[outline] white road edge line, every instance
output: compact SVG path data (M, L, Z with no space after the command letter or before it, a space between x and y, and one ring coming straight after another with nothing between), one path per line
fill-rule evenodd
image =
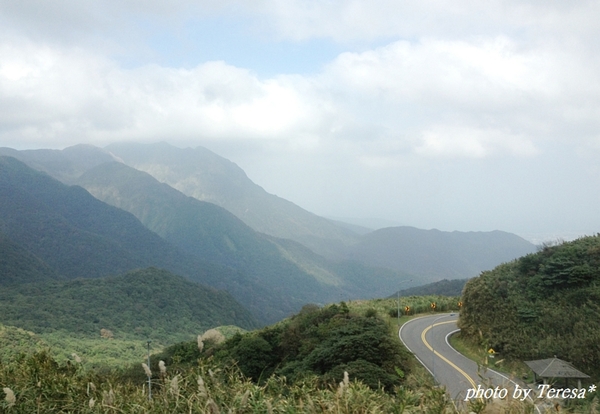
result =
M453 334L460 331L461 329L459 328L449 333L445 336L445 340L448 346L458 354L465 356L462 354L450 345L448 338ZM516 386L518 386L518 384L514 381L508 377L490 368L486 368L487 371L490 371L495 374L507 380L512 383ZM528 395L528 399L529 398L539 414L541 414L540 410L531 397L531 396Z

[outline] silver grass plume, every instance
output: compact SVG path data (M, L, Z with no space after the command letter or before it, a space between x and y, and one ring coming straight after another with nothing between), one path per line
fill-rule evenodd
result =
M225 341L225 338L223 334L217 330L213 328L206 331L201 337L202 341L210 341L214 343L215 344L219 344Z
M5 396L5 400L7 403L9 408L15 405L16 401L16 397L14 393L10 388L6 387L2 389L4 390Z
M107 392L105 390L103 393L103 405L108 406L113 406L115 401L115 396L113 391L112 388Z
M213 414L219 414L220 412L219 408L215 402L211 399L209 399L206 405L209 410L210 413Z
M142 363L142 366L147 377L152 377L152 373L150 369L146 363Z
M82 360L76 353L72 353L71 355L75 361L77 363L81 363L82 361Z
M343 381L340 382L336 393L339 397L341 397L346 389L349 387L349 376L347 371L344 371L344 376Z
M207 395L207 391L202 378L199 374L198 377L198 382L197 380L198 386L198 392L201 397L206 397Z
M202 352L204 345L204 343L202 339L202 335L198 335L197 338L198 348L200 352Z
M179 394L179 375L176 375L171 379L170 384L170 391L172 395L178 396Z
M245 407L247 404L250 393L250 392L249 388L243 395L242 397L241 404L241 408L245 408Z
M165 377L167 372L166 366L164 361L162 360L160 360L158 364L160 372L161 377Z

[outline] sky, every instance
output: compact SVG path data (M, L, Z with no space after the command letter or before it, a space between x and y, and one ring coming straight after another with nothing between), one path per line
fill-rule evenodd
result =
M180 147L204 146L238 164L254 182L316 214L338 218L379 219L389 223L450 231L510 231L535 241L600 233L600 1L414 0L255 0L251 1L133 0L0 0L0 145L18 149L63 148L83 142L101 147L116 141L154 142L165 141Z

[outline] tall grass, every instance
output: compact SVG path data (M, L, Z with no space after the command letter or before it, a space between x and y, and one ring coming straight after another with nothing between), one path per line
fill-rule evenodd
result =
M18 359L8 364L0 365L0 386L4 388L5 398L0 404L0 412L13 413L186 413L356 413L409 413L448 414L468 411L458 411L443 388L429 387L421 378L409 378L404 386L396 388L392 394L379 389L372 389L344 374L338 386L320 387L317 377L305 378L293 384L288 384L285 378L273 376L259 385L242 376L236 366L222 367L216 366L211 360L199 361L198 365L176 374L168 374L152 380L152 399L148 400L148 390L145 384L126 381L116 373L101 376L88 372L69 362L58 364L43 352ZM514 401L506 401L499 404L484 403L467 410L480 413L524 413L531 408ZM596 413L597 401L578 412Z
M56 363L45 351L0 366L0 381L6 395L0 406L0 412L15 413L167 413L269 413L379 413L424 412L453 413L454 409L444 396L443 391L433 388L424 387L414 390L405 387L399 388L392 394L380 390L373 390L345 374L338 387L320 388L317 378L306 378L294 384L288 384L285 378L272 376L263 384L259 385L242 376L236 366L220 367L209 361L200 361L198 365L183 372L153 379L151 400L149 402L147 385L125 381L116 373L100 376L83 370L80 366L67 362L63 364Z

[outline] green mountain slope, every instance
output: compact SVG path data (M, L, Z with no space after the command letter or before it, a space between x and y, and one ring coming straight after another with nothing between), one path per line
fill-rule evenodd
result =
M11 326L5 326L0 323L0 364L12 359L13 359L21 354L31 353L35 351L40 351L47 345L37 336L32 332L24 330L24 329Z
M5 235L55 269L61 274L70 278L81 277L96 277L109 274L121 273L128 270L153 264L167 268L184 259L178 251L146 228L132 215L101 202L79 187L69 187L40 172L34 171L15 159L8 157L0 157L0 211Z
M12 241L6 236L0 233L0 285L27 283L52 280L59 280L64 279L57 271L32 254L28 251Z
M130 272L120 276L6 286L0 292L0 323L16 326L38 333L45 333L58 331L99 337L101 329L111 330L115 337L137 338L141 339L152 338L173 342L192 338L209 328L221 325L235 325L248 329L257 327L256 319L227 293L203 286L160 269L150 268Z
M500 231L484 232L444 232L437 230L423 230L411 227L391 227L378 230L361 237L360 242L346 249L345 256L372 265L399 270L416 276L420 282L473 277L502 263L535 251L535 246L516 235Z
M462 296L464 305L459 322L463 336L490 347L506 356L526 360L556 357L572 362L575 366L591 375L600 375L600 234L553 246L546 246L539 251L481 274L467 283Z
M252 228L258 231L272 236L294 240L306 245L318 253L325 253L333 246L355 243L356 235L352 231L337 225L333 222L309 212L290 202L267 192L248 178L243 170L232 162L202 147L181 149L165 143L149 144L119 143L109 145L105 149L136 169L147 172L160 181L168 184L187 195L219 205L234 214Z
M133 213L149 228L180 248L205 260L211 260L243 271L252 280L269 290L271 299L276 300L279 295L285 296L287 301L299 309L301 305L310 302L323 303L345 297L367 297L380 296L395 288L402 277L398 272L370 267L357 263L335 263L321 257L302 245L293 241L266 236L256 232L223 208L186 196L168 185L160 183L148 174L119 163L107 163L92 169L79 178L78 182L99 199Z

